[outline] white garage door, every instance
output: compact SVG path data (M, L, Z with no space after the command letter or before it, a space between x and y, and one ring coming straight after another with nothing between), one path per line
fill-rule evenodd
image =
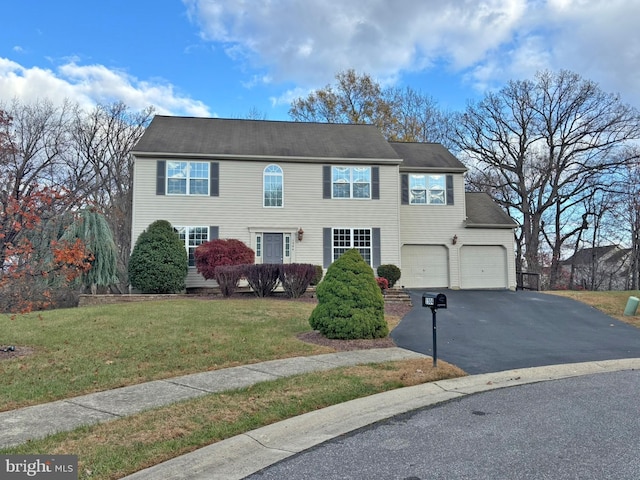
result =
M401 278L398 283L408 288L420 288L427 287L432 288L449 286L449 265L448 250L445 246L439 245L406 245L402 247L402 255Z
M482 288L508 288L507 269L507 256L505 248L501 246L478 246L466 245L461 248L461 288L467 289Z

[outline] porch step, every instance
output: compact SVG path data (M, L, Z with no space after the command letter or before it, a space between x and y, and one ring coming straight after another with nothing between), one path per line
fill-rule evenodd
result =
M384 292L383 296L384 296L385 303L406 303L410 305L412 304L410 295L402 290L389 289Z

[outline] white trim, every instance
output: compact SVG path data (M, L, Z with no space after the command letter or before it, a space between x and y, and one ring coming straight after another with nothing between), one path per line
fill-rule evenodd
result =
M209 196L211 191L210 179L211 175L211 166L209 162L202 161L172 160L165 161L165 194L169 196L198 196L202 197ZM186 163L186 173L184 177L169 176L169 165L172 163ZM190 193L190 180L206 180L207 184L206 193ZM185 180L185 193L171 193L169 190L169 181L172 180ZM206 177L199 177L191 178L191 164L206 165Z

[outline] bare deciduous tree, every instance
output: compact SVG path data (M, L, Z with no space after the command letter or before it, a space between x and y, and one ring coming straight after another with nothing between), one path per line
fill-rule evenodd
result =
M68 157L67 165L72 177L70 181L82 194L88 203L98 206L104 214L111 229L118 249L118 268L122 289L127 285L127 264L131 249L131 214L133 179L133 158L129 153L144 132L153 115L153 108L149 107L139 112L131 112L122 101L107 105L98 105L88 114L78 111L73 122L72 137L74 142L73 155Z
M640 117L637 110L623 103L617 95L605 93L593 82L567 71L539 73L534 80L512 81L500 91L488 93L478 102L470 104L464 113L457 116L453 140L473 171L469 177L477 189L488 191L521 223L517 266L535 272L541 272L541 242L546 242L551 255L550 282L552 288L558 280L561 254L564 244L577 232L567 227L567 219L575 213L577 205L594 192L593 188L605 188L613 180L608 176L629 161L625 148L627 141L640 137Z

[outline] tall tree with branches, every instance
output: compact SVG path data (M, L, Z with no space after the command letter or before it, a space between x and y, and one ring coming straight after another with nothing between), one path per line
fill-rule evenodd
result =
M358 74L355 70L351 69L336 74L336 83L310 93L307 97L293 100L289 112L290 117L296 121L304 121L334 123L369 124L377 126L386 138L392 141L421 142L438 142L449 146L448 139L449 115L441 111L433 98L411 88L384 88L368 74Z
M122 101L107 105L98 105L88 113L77 110L71 130L71 137L73 141L73 152L67 159L67 167L70 172L70 184L81 193L88 204L96 206L102 211L111 230L118 250L118 268L121 290L127 286L127 266L131 248L131 220L134 158L129 153L144 132L154 113L153 107L149 107L134 113Z
M554 286L559 279L561 254L565 242L579 230L573 231L568 219L575 215L577 206L597 188L607 188L613 180L610 174L628 163L630 159L625 148L628 142L640 137L640 116L637 110L622 102L618 95L603 92L597 84L569 71L554 73L546 71L537 74L534 80L512 81L500 91L487 93L482 100L469 104L465 112L456 117L453 141L471 170L469 178L476 189L487 191L522 223L518 236L517 267L540 273L542 267L540 257L543 243L551 253L550 286Z

